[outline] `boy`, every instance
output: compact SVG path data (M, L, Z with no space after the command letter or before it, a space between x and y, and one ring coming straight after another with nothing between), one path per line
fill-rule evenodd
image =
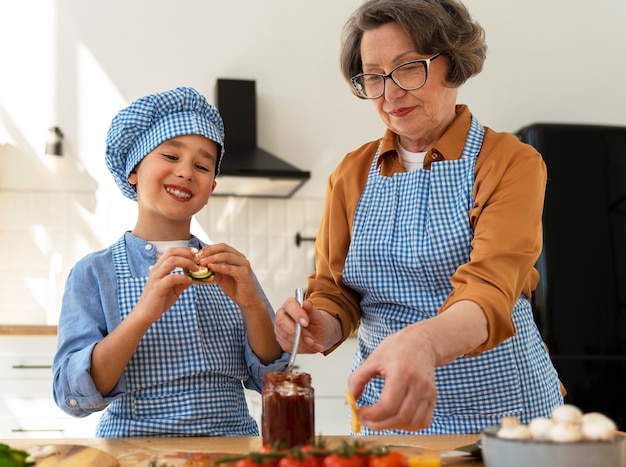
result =
M290 355L282 352L273 332L273 312L245 256L226 244L205 245L189 231L192 217L205 206L214 189L224 151L224 126L218 110L193 88L180 88L140 98L114 117L107 138L106 163L122 193L139 204L136 226L109 248L88 255L77 263L68 276L58 330L58 348L53 364L55 401L63 411L78 417L105 409L95 433L98 437L223 435L258 436L258 427L248 411L243 386L260 391L266 371L283 371ZM194 283L186 272L199 270L202 265L214 271L214 283Z

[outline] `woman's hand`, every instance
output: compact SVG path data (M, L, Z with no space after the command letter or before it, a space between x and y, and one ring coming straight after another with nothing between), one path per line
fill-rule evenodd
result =
M304 300L302 308L295 298L289 298L276 312L274 327L276 337L283 350L291 352L295 333L295 323L299 322L302 326L301 337L298 353L316 353L325 351L341 340L342 332L339 320L328 313L315 308L310 300Z
M432 420L437 394L434 375L435 368L446 365L459 356L472 351L482 344L488 338L488 329L487 320L482 310L476 303L466 300L457 302L436 316L410 325L400 331L385 338L363 363L349 378L349 388L354 397L358 399L361 395L367 382L378 375L385 379L381 396L376 404L358 409L362 424L374 430L391 429L399 429L411 431L427 428Z
M397 429L412 431L426 428L430 425L437 396L434 374L435 358L430 339L420 334L419 330L407 328L387 337L349 378L349 389L356 398L360 397L367 382L378 375L384 378L384 386L379 400L375 405L359 408L361 424L374 430Z

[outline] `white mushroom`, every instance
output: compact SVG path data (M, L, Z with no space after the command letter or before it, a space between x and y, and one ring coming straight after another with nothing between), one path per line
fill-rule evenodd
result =
M32 447L27 451L31 459L34 460L55 455L59 453L57 446L53 445L37 445Z
M544 417L537 417L529 422L529 429L533 439L538 440L550 440L550 431L553 425L553 421L551 419Z
M519 423L517 417L512 416L502 418L501 423L501 428L498 430L497 435L500 438L507 439L524 440L531 439L531 434L528 426Z
M582 416L583 414L581 410L575 406L567 404L559 406L553 409L552 416L552 421L556 423L566 423L570 424L579 425L582 421Z
M549 437L551 441L558 442L573 442L580 441L583 437L580 425L572 423L554 423L550 430Z
M585 439L592 440L612 440L615 436L617 427L614 421L605 415L598 412L590 412L582 416L582 433Z
M551 418L539 417L532 419L528 425L520 424L516 416L505 417L501 419L500 428L496 434L500 438L515 440L528 440L528 439L566 443L584 440L594 441L613 440L617 432L617 425L612 419L599 412L592 412L584 414L580 409L573 405L565 404L554 409Z

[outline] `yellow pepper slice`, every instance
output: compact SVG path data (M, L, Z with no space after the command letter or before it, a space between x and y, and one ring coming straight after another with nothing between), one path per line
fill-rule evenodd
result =
M346 403L350 406L351 410L351 426L352 430L355 434L361 432L360 417L358 413L358 408L354 396L346 388L345 393Z

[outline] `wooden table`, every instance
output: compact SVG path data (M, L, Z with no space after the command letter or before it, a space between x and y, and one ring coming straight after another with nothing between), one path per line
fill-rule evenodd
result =
M117 459L121 467L147 467L150 462L164 453L177 451L200 452L246 453L256 450L262 445L261 437L198 437L196 438L117 438L113 439L93 438L63 439L10 439L1 441L15 448L28 449L35 445L57 445L61 444L91 446L102 450L110 454ZM361 441L396 446L401 450L409 446L434 450L442 453L442 465L484 466L482 462L463 456L458 456L448 452L458 447L472 444L478 439L480 435L433 435L431 436L395 436L357 437ZM346 439L356 439L344 436L325 436L330 446Z

